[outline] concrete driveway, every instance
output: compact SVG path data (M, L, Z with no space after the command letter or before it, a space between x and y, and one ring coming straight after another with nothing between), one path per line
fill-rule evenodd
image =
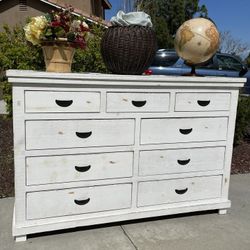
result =
M7 114L6 107L6 103L2 100L0 98L0 114Z
M11 229L13 202L13 198L0 199L0 250L136 250L220 250L250 250L250 174L232 176L231 180L230 195L232 202L232 206L227 215L219 215L215 212L207 212L203 213L178 216L172 216L129 222L125 222L121 224L116 224L73 230L69 230L53 233L34 235L25 242L15 243L11 235Z

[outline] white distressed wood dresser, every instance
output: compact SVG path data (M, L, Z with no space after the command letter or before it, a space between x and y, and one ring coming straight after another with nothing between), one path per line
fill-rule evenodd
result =
M244 85L245 79L239 78L146 76L134 76L95 74L64 74L28 71L8 70L7 75L13 86L15 177L15 206L13 220L13 234L18 242L26 239L26 235L39 232L141 218L206 210L218 210L223 215L230 206L228 195L233 140L239 88Z

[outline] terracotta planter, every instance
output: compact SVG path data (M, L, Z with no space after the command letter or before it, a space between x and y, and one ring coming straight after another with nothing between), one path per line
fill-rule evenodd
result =
M48 72L52 72L67 73L71 72L71 67L75 50L76 49L72 47L72 43L64 41L50 41L52 42L47 41L49 42L44 42L43 41L42 46L47 73Z

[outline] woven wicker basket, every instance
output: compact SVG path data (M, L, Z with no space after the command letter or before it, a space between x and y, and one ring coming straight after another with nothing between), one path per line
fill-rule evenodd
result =
M115 26L109 27L104 34L101 44L101 51L104 62L109 71L116 74L134 74L138 75L143 73L150 65L156 52L157 46L156 36L154 31L150 27L136 26L126 26L128 27Z
M44 57L47 72L54 72L67 73L71 72L71 67L74 54L75 50L72 46L72 43L64 41L53 41L49 42L43 42L42 46Z

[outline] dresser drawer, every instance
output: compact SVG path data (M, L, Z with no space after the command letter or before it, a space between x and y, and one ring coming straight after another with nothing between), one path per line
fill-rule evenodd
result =
M158 205L168 203L182 202L189 201L209 199L218 198L221 196L221 190L222 176L210 176L208 177L199 177L180 179L153 181L143 182L139 183L138 194L138 207L143 206Z
M199 171L209 171L223 169L224 161L225 147L215 147L213 148L197 148L177 149L145 151L140 151L139 170L139 174L144 176L145 175L155 175L166 174L179 173Z
M133 152L117 152L113 153L85 154L73 155L51 156L29 157L26 160L26 171L27 185L35 185L52 183L69 182L86 180L93 180L115 178L123 178L132 176L133 168Z
M73 215L85 213L89 213L105 211L110 210L130 208L131 204L131 196L132 184L119 184L115 185L100 186L79 188L36 192L27 193L27 219L37 219L60 216Z
M230 101L231 97L230 93L176 93L175 111L226 111L230 109Z
M194 142L215 141L226 140L227 136L228 117L216 117L214 118L181 118L177 119L173 118L147 119L142 119L141 126L141 144L152 144L165 143L188 142Z
M134 145L134 135L135 123L134 119L104 120L98 120L32 120L26 121L26 149L41 149L66 148L98 146L130 145Z
M27 113L34 112L40 113L47 112L47 113L52 112L100 112L100 92L74 92L68 91L70 92L56 91L25 91L25 110Z
M112 92L108 92L107 95L107 112L168 112L169 110L169 103L170 97L169 93L145 93L141 92L141 93Z

